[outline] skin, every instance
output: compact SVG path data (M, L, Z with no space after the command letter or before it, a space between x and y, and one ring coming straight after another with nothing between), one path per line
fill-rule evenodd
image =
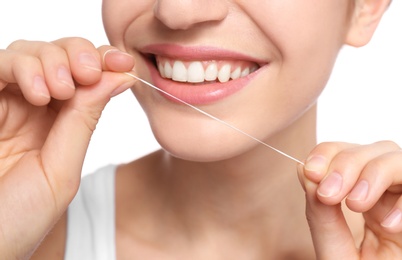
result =
M339 50L345 44L361 46L368 42L389 2L385 0L327 1L261 1L257 4L249 1L143 1L104 0L103 12L105 28L112 45L96 48L85 39L65 38L51 43L19 41L0 51L0 87L1 91L0 136L1 145L0 196L2 209L10 209L0 214L0 250L6 259L18 259L30 256L34 252L33 259L62 259L64 252L66 219L65 210L77 191L83 159L92 133L103 108L111 97L131 87L149 119L153 132L164 149L118 168L116 179L116 242L118 259L142 258L149 259L346 259L399 259L402 253L401 242L402 223L398 219L401 207L400 147L390 141L363 146L343 143L324 143L316 146L315 133L316 100L326 83ZM152 81L143 56L139 54L144 45L165 42L183 45L203 45L216 46L262 59L270 64L239 93L218 102L203 106L205 110L297 158L306 158L304 166L296 164L181 105L165 101L152 89L142 86L121 72L133 70L142 78ZM236 41L229 40L231 35L248 35ZM21 240L21 233L29 229L30 233ZM199 149L188 150L188 143ZM249 39L257 43L251 49Z
M120 9L118 1L104 1L104 19L105 27L112 45L135 55L137 63L136 70L139 75L150 81L149 74L142 58L136 55L136 51L151 43L173 43L191 46L197 45L221 46L225 49L260 58L270 66L240 94L205 107L208 112L235 125L258 138L272 142L284 143L289 138L282 131L298 120L314 105L328 78L337 54L345 38L348 20L348 8L343 0L343 5L335 4L321 4L312 8L299 0L290 6L285 3L278 2L262 4L240 2L235 4L221 3L217 6L212 2L208 4L199 2L192 4L175 5L169 1L157 1L156 10L152 1L138 1L122 4ZM256 146L249 139L241 138L231 130L221 126L201 115L196 115L191 109L187 109L178 116L178 107L160 101L149 88L133 88L134 92L147 114L156 137L165 149L181 158L197 161L213 161L232 158L245 153ZM250 35L254 42L264 43L254 45L250 49L250 41L230 41L231 35ZM189 143L196 145L199 152L186 152L184 147ZM329 25L316 26L317 20L331 20ZM177 19L185 9L189 16ZM270 16L273 21L267 21L260 17ZM215 12L207 12L213 3ZM173 40L166 40L167 35L174 35ZM279 9L283 10L280 15L273 15ZM176 138L170 138L179 131L181 133ZM302 33L303 28L314 28ZM114 19L118 15L122 15L122 19ZM269 139L284 139L278 142ZM124 10L135 10L125 14ZM212 21L220 24L211 26ZM316 67L322 68L319 74ZM243 25L234 27L233 23ZM316 41L319 34L321 41ZM303 19L303 23L295 22ZM303 91L303 98L299 97Z

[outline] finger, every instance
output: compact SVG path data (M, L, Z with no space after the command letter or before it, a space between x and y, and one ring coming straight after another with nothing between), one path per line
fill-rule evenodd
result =
M368 145L362 145L343 150L336 154L331 160L331 162L328 168L328 172L324 178L320 183L317 192L319 199L324 203L331 205L339 204L350 192L355 185L360 175L367 163L384 153L395 151L397 146L393 143L384 141Z
M381 222L381 226L388 232L393 233L401 233L402 231L402 197L400 196L395 204L392 208L384 217ZM402 242L402 238L399 234L398 238L400 238L396 241Z
M70 98L74 95L75 87L70 69L70 66L66 51L55 44L43 42L30 42L29 45L32 53L36 55L40 61L42 65L45 77L46 84L48 87L51 97L56 99L63 100Z
M68 58L65 50L54 44L46 42L34 41L28 41L20 40L12 43L7 49L19 54L38 59L43 71L43 78L46 84L50 96L57 99L64 100L73 96L75 87L70 70ZM20 68L26 70L32 70L27 64L21 64Z
M76 184L80 179L80 175L83 162L90 138L95 128L102 111L105 106L110 99L112 94L117 90L121 91L130 87L134 84L135 80L128 76L121 73L104 72L100 81L94 85L88 86L81 88L77 88L75 96L64 103L44 144L41 154L44 170L50 183L54 190L58 192L59 203L64 205L70 201L74 195Z
M304 169L304 173L307 178L311 181L318 183L322 180L327 173L331 161L340 151L358 146L354 144L339 142L323 142L325 143L318 144L310 153L305 163Z
M110 46L102 46L98 48L98 50L102 58L102 66L103 70L118 72L125 72L130 71L133 69L134 65L134 60L133 56L125 52L121 51L114 47Z
M398 150L392 152L386 153L371 160L364 168L358 180L346 200L348 207L354 211L361 212L367 211L375 205L387 190L392 193L400 194L401 192L402 177L400 173L402 172L402 150Z
M397 254L402 243L401 211L402 205L401 195L392 193L387 191L371 209L363 214L365 222L366 230L365 239L361 246L361 253L365 252L369 254L373 252L373 250L379 252L381 247L388 251L390 250ZM402 258L395 255L393 256L389 256L390 259L402 259ZM391 249L393 248L398 248L397 251Z
M134 60L133 56L114 47L105 45L98 48L95 54L94 46L87 40L79 38L65 38L54 42L63 47L67 51L70 61L70 63L73 68L78 68L75 70L73 69L74 78L81 84L85 85L95 83L97 74L93 79L90 74L88 80L92 79L95 81L84 81L81 77L81 72L80 68L83 67L87 69L92 69L96 71L99 69L106 71L121 72L131 71L134 66ZM84 70L83 76L87 77Z
M5 87L9 83L17 83L26 100L32 104L38 106L47 104L50 100L50 95L40 60L35 57L21 53L9 50L0 50L0 79L2 82L1 87Z
M64 49L68 58L71 72L75 81L81 85L90 85L94 84L100 80L102 72L102 64L101 57L98 51L91 42L87 40L82 38L75 37L73 38L65 38L54 41L52 43Z
M306 215L311 232L317 259L335 260L342 259L358 259L358 251L356 248L354 239L344 217L341 207L341 204L333 205L324 205L317 197L317 184L305 178L304 180L304 184L306 191Z

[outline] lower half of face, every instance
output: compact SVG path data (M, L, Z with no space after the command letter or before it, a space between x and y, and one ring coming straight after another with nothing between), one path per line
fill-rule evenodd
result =
M104 5L105 25L111 43L135 55L137 75L167 92L189 103L261 140L269 142L274 138L287 145L286 129L296 122L302 121L305 114L315 103L317 98L327 82L347 27L347 1L324 1L302 0L284 1L280 0L247 2L243 1L221 1L221 11L210 15L203 8L214 3L207 1L193 10L196 1L171 1L169 6L164 6L165 1L133 1L132 7L125 1L115 1L113 10L107 0ZM251 150L259 144L249 138L162 93L143 84L137 84L132 90L146 113L155 136L164 149L178 157L198 161L213 161L231 158ZM184 4L192 16L178 14ZM122 11L118 17L115 10Z

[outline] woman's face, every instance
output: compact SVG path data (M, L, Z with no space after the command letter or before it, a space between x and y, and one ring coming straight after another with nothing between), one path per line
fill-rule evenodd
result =
M349 18L353 5L351 0L321 1L311 0L154 0L104 0L103 11L105 30L113 45L136 56L136 73L142 78L221 119L227 121L255 137L268 141L273 135L277 137L314 105L317 98L327 82L337 54L343 44L348 28ZM179 157L193 160L206 161L225 159L241 154L252 148L256 143L184 105L175 101L144 85L136 85L133 91L146 113L156 138L166 150Z

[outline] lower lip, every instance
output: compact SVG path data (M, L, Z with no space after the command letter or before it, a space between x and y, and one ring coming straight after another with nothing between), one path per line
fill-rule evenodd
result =
M159 72L151 61L147 59L147 65L150 71L151 77L153 82L157 87L170 94L170 96L161 92L159 93L167 99L174 102L181 103L180 100L193 105L204 105L219 101L237 92L245 87L258 73L261 68L245 77L223 83L215 82L217 83L196 84L176 82L169 79L162 78Z

